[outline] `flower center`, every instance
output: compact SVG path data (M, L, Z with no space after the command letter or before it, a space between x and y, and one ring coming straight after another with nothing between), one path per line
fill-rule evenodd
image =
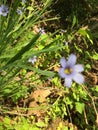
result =
M4 8L2 11L2 13L6 13L7 12Z
M69 74L73 71L72 68L67 68L63 71L67 74Z

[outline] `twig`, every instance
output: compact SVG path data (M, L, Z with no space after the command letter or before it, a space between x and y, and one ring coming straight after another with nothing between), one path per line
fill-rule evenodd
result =
M98 114L94 101L94 99L88 91L87 88L85 88L82 84L82 88L86 91L90 98L91 98L93 107L96 114L97 115Z
M91 98L93 107L96 115L96 122L95 120L97 127L98 125L98 114L94 101L94 99L88 91L87 88L85 88L82 84L82 88L86 91L90 98ZM87 124L87 119L86 122Z
M70 112L67 104L65 102L68 113L70 120L71 124L72 122L72 120Z
M85 109L84 110L84 116L86 124L87 126L88 124L88 122Z
M23 116L28 117L28 114L24 114L17 112L15 112L11 111L13 112L7 111L5 112L3 111L1 112L0 113L12 115Z

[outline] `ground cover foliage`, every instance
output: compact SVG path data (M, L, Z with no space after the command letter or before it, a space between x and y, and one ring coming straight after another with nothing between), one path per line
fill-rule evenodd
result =
M25 1L27 0L0 0L0 130L97 130L98 126L98 1L96 0L31 0ZM69 74L73 74L72 71L75 72L76 71L81 72L85 80L81 85L79 79L80 78ZM76 82L72 82L71 86L67 86L66 79L70 79L75 77ZM77 64L82 65L82 67L78 66L77 70L74 68L75 64L75 58L77 58ZM71 59L70 56L75 56ZM64 58L70 62L64 60ZM60 72L64 69L64 71Z

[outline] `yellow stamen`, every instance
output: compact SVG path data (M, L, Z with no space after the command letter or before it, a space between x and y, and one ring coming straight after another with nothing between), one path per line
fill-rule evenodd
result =
M65 71L66 74L70 74L72 71L72 69L66 68Z

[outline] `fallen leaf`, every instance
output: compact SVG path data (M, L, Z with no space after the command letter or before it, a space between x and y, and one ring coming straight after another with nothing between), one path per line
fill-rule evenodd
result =
M31 93L30 98L33 99L33 97L35 101L41 103L46 101L46 97L50 95L50 93L51 93L49 89L46 90L42 89L41 90L37 90Z

